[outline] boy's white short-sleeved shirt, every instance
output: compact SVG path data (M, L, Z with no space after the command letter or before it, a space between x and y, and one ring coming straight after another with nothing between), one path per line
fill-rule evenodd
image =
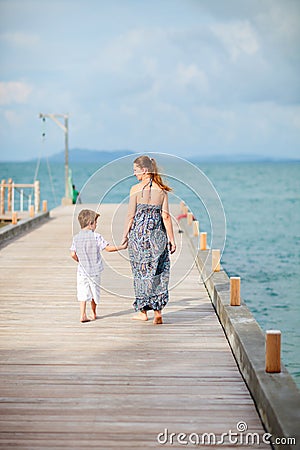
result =
M96 276L103 271L103 264L101 255L101 251L109 244L100 234L91 230L81 230L78 234L74 236L70 250L76 252L79 261L78 268L78 274L90 276L91 277Z

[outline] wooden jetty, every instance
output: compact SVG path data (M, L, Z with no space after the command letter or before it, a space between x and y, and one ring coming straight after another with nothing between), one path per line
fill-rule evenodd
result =
M0 296L1 307L0 376L1 396L0 449L127 449L196 447L197 435L221 443L222 433L237 433L239 440L231 444L226 435L220 449L245 448L243 430L260 436L260 449L272 448L261 440L265 432L248 389L238 369L227 340L195 264L186 234L177 234L178 252L172 256L172 268L170 300L164 312L164 325L154 326L151 319L145 323L131 320L133 296L131 273L126 251L118 253L104 253L105 265L101 306L98 320L85 324L79 323L79 307L76 297L76 264L70 257L69 249L72 239L73 205L51 210L50 219L5 247L0 252L1 281ZM104 205L100 207L101 216L98 229L108 240L121 235L123 224L116 212L118 205ZM189 445L180 443L190 439Z

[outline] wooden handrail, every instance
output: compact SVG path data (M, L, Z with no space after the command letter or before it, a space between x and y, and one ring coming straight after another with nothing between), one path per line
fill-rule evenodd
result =
M14 183L10 177L7 183L5 179L2 179L0 187L0 214L3 215L5 214L5 191L7 188L7 212L14 212L14 193L16 188L30 188L34 189L34 208L36 213L40 211L40 183L37 179L34 183ZM23 198L22 190L20 194Z

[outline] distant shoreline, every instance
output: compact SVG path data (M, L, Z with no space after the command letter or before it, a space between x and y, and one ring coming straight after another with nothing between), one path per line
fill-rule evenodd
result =
M171 154L169 155L180 159L184 159L195 164L199 163L203 164L220 163L287 163L296 163L300 162L300 158L292 157L272 157L265 155L245 155L241 154L237 155L223 155L201 156L191 156L183 158L179 155ZM96 150L74 149L69 149L69 162L72 164L81 163L108 163L120 158L137 155L139 153L129 150L101 151ZM63 151L47 157L40 158L41 161L48 161L52 163L64 163L65 159L65 152ZM0 160L0 163L35 163L39 160L38 156L37 158L12 160ZM167 158L168 153L157 154Z
M273 163L271 164L290 163L300 163L300 158L298 159L287 158L283 159L254 159L250 160L232 159L196 159L198 160L193 159L183 158L187 161L193 164L253 164L258 164L256 163L264 164ZM120 158L114 158L110 160L80 160L69 160L69 164L73 165L80 164L106 164ZM0 164L24 164L37 163L38 159L33 159L29 160L0 160ZM50 160L51 163L58 164L63 164L65 161ZM48 160L42 157L41 162L45 162Z

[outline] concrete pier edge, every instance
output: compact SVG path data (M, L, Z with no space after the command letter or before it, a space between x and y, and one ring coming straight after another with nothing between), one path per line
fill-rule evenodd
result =
M15 238L32 229L46 220L50 218L49 210L48 212L43 212L37 213L34 217L30 218L22 219L15 225L10 224L0 229L0 248L6 245L10 240Z
M180 222L181 229L188 235L191 247L202 278L225 333L241 373L246 383L255 403L266 431L272 435L270 441L275 449L300 449L300 391L284 364L281 364L281 373L270 374L265 372L265 334L242 299L241 306L230 306L230 279L221 264L220 272L211 272L211 250L198 250L198 238L192 235L192 227L187 224L185 219ZM276 443L276 438L295 438L297 444L289 443Z

